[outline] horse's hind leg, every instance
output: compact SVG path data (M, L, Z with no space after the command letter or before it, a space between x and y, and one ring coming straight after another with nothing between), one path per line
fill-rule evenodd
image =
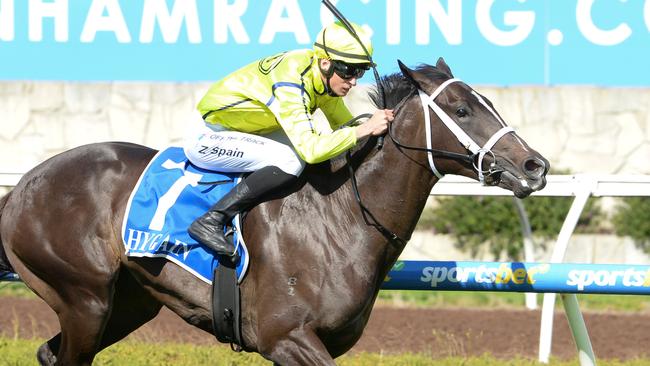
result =
M56 356L57 364L66 365L91 365L95 355L99 352L103 333L110 316L113 300L112 281L98 286L82 286L71 291L71 296L66 296L68 301L65 308L57 311L61 326L61 340L59 349Z
M95 353L97 353L109 346L122 339L139 327L155 317L161 308L161 304L152 298L146 291L145 293L128 271L122 270L115 286L111 314L105 325L100 344ZM40 365L47 366L53 366L57 364L57 358L56 356L59 351L61 342L61 332L38 348L37 356Z
M90 364L97 353L122 339L142 325L154 318L163 306L144 290L127 270L122 269L113 286L113 291L110 304L110 311L101 311L101 318L99 311L95 315L96 325L91 325L80 328L78 322L74 321L67 328L75 333L63 332L64 340L70 341L63 343L70 347L70 356L75 356L73 364ZM65 349L60 349L57 358L57 363L68 358ZM84 345L78 344L92 335L97 334ZM56 338L46 344L56 343ZM76 312L69 315L75 317ZM79 334L85 334L85 336L76 336ZM85 315L91 315L87 311ZM91 311L92 307L86 309ZM66 334L70 336L66 339Z
M44 366L54 366L56 363L56 357L55 355L58 351L60 345L61 337L61 333L58 334L45 343L40 346L37 352L37 358L39 365Z
M54 258L47 258L51 261L47 265L33 253L27 251L20 258L13 253L8 253L10 261L25 283L39 295L58 315L62 332L40 347L37 356L41 364L48 365L53 361L58 365L90 365L99 349L104 328L109 318L114 285L117 278L119 263L107 261L102 265L96 266L79 259L72 268L69 261L61 255ZM99 255L92 258L100 262ZM29 268L22 262L30 264Z
M83 285L71 286L64 290L58 289L57 291L49 284L37 277L21 264L17 264L16 268L25 282L42 298L48 303L57 314L62 331L40 347L37 353L37 359L41 365L90 365L99 349L101 337L110 313L112 285L108 283L101 288L89 288ZM18 262L14 260L12 264Z
M99 349L99 351L119 341L135 330L155 317L161 309L162 305L146 292L142 288L127 270L122 269L115 287L115 292L113 298L113 305L110 317L106 324Z

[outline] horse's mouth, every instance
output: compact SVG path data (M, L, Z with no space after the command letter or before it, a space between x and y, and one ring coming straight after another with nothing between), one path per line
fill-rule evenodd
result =
M489 173L489 174L485 176L484 180L486 185L489 186L497 186L500 184L501 180L501 176L503 172L504 171L500 170L498 171Z
M507 190L512 191L515 196L519 198L524 198L536 191L543 189L546 184L546 174L548 171L548 162L544 159L533 156L525 160L520 164L514 164L510 161L506 159L498 159L490 165L490 171L485 174L484 183L489 186L498 186Z
M499 186L501 182L501 177L503 173L511 164L506 161L504 165L502 161L496 160L496 156L492 155L493 160L489 163L489 167L487 170L483 170L483 178L482 183L487 186ZM474 169L477 170L479 165L481 165L478 161L474 161ZM483 164L482 167L486 167L486 164Z
M544 188L546 184L545 176L542 176L537 179L528 179L519 177L507 170L499 174L499 178L497 183L493 184L508 190L512 191L517 198L523 198L527 197L532 193L540 190Z

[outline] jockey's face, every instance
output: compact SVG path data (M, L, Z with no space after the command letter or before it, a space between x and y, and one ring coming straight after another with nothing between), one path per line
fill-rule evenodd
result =
M357 85L357 77L343 78L336 72L333 72L330 78L329 82L329 86L332 92L338 96L343 96L347 95L351 88ZM330 67L334 67L331 60L321 59L320 62L320 66L321 70L330 70ZM327 78L322 71L321 76L324 83L327 84ZM364 76L362 72L360 76Z

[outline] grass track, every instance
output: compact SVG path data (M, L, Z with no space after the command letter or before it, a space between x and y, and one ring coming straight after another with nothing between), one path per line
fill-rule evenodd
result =
M151 344L125 341L107 349L98 356L94 365L126 365L130 366L159 365L189 366L212 365L268 365L272 364L256 354L237 354L224 347L213 347L184 344ZM478 292L381 291L378 302L384 305L392 305L417 307L523 308L524 299L523 294ZM460 358L434 359L424 354L381 355L377 354L356 354L342 357L336 360L338 365L381 366L433 365L448 366L543 366L534 360L520 359L496 359L487 355L480 358ZM650 296L578 295L581 309L591 311L644 312L650 311ZM36 365L35 351L44 340L20 340L0 337L0 366ZM0 296L35 298L34 294L21 283L0 283ZM598 359L598 366L640 366L650 365L650 359L629 360L624 362ZM579 366L578 360L570 361L553 360L549 365L556 366ZM537 301L541 303L541 295Z
M126 341L111 347L99 354L93 365L100 366L116 366L120 365L139 366L242 366L269 365L272 364L256 354L243 353L239 354L233 352L226 346L215 347L180 344L150 344L130 341ZM455 358L434 359L422 354L379 355L362 353L340 357L336 364L343 366L423 366L427 365L446 366L539 366L543 365L533 360L519 359L512 359L508 360L496 359L488 355L477 358ZM44 340L20 340L4 338L0 338L0 366L21 366L36 365L35 351ZM642 366L650 364L650 359L640 359L623 362L612 360L598 360L598 366ZM578 360L568 361L552 360L549 366L579 366Z

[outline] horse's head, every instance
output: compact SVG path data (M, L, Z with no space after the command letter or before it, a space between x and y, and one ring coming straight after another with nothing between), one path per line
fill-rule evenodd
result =
M403 107L407 108L421 127L414 127L419 131L418 136L405 136L405 141L421 148L426 139L430 152L423 163L429 166L436 175L451 174L461 175L476 179L487 185L499 186L512 191L518 197L523 198L545 186L549 163L545 158L526 144L511 128L506 125L489 100L458 79L454 79L450 69L441 57L435 67L425 65L413 70L399 62L400 68L404 76L417 90L416 96L404 101ZM392 128L399 129L399 125Z

